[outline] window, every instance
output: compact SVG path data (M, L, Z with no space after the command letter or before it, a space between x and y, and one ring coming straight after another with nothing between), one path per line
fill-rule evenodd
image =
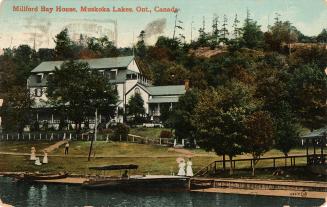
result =
M42 81L42 75L36 75L36 83L41 83Z
M42 95L42 88L35 88L35 92L34 92L36 97L41 97Z
M134 91L136 95L137 94L140 94L140 90L137 86Z
M109 74L109 79L112 80L116 80L116 75L117 75L116 71L110 71Z

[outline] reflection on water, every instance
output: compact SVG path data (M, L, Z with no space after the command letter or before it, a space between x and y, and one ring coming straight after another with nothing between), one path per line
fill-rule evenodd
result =
M94 206L125 207L133 206L140 207L216 207L214 206L223 207L280 207L287 204L293 207L305 207L318 206L322 204L324 200L316 199L307 199L275 197L259 196L251 196L224 194L206 193L198 193L180 192L169 193L165 192L159 193L149 192L145 193L139 192L127 193L104 191L85 190L78 186L62 185L49 185L39 184L17 183L13 183L10 178L0 177L0 199L17 207L60 207L85 206L90 205Z

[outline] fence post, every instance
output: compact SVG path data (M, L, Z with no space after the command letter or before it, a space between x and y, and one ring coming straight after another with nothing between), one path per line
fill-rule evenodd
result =
M18 141L20 138L20 134L18 132Z
M162 141L160 137L159 139L159 145L161 145L161 141Z
M7 134L7 141L9 139L8 132Z
M134 144L134 140L135 136L133 134L132 139L132 140Z
M107 133L106 138L106 142L109 142L109 135Z
M31 134L29 132L29 140L31 140Z
M71 134L70 132L69 139L70 141L72 138Z
M275 162L275 158L273 158L273 167L275 168L276 167Z

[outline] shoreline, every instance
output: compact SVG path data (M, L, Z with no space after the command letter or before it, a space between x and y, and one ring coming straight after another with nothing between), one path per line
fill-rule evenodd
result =
M301 187L306 186L320 186L326 189L324 192L318 191L303 190L281 189L248 189L244 188L222 187L212 187L201 189L190 189L190 192L213 193L236 194L244 195L265 196L288 197L308 199L325 199L327 196L327 182L307 181L295 181L275 180L237 179L221 179L221 181L235 182L246 183L258 183L270 185L274 185L285 186L285 184L295 186ZM76 185L80 185L81 186L83 182L87 180L86 176L77 174L71 174L69 177L61 179L51 180L39 180L34 182L48 184ZM0 172L0 177L10 177L10 175L18 175L24 172ZM201 178L191 178L196 179L201 180Z

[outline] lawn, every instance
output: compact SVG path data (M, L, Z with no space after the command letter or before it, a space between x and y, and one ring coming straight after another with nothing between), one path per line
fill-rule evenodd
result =
M166 131L170 131L172 129L164 128L148 128L143 127L139 128L131 128L129 133L135 135L141 136L142 137L155 138L159 138L160 136L161 131L166 130Z
M34 163L28 160L29 156L22 156L0 155L0 167L1 171L36 171L53 172L66 171L71 173L86 174L91 173L87 167L115 164L136 164L140 166L137 173L144 174L169 174L178 171L176 160L177 157L187 157L187 155L177 151L177 152L168 147L142 144L98 141L94 142L93 149L92 158L90 162L87 161L88 151L89 153L90 142L70 141L69 156L65 157L51 157L51 155L64 155L64 145L49 154L49 164L35 167ZM35 146L38 152L43 149L54 143L41 141L27 142L19 141L21 142L0 142L0 152L16 152L29 153L32 146ZM217 156L214 152L206 152L200 149L189 150L193 155L192 159L194 172L196 172L207 165L216 160L221 160L221 157ZM271 150L264 155L265 157L274 156L283 156L282 153L276 150ZM258 163L256 167L263 167L272 166L272 161L265 160ZM293 149L289 155L304 154L306 149ZM250 161L237 163L236 168L250 167ZM276 161L276 166L284 166L285 162L284 159ZM250 158L250 155L240 155L233 159L239 159ZM296 159L297 164L305 164L305 158ZM229 161L225 164L229 167ZM221 168L219 164L216 167Z

